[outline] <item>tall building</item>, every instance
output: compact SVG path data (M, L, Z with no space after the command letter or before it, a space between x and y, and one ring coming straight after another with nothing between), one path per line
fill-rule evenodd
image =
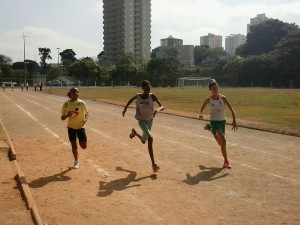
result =
M267 20L268 18L265 13L261 14L256 14L258 15L254 18L251 18L250 20L250 24L247 24L247 33L251 32L250 31L250 26L257 25Z
M104 56L114 64L115 64L120 57L125 53L134 53L139 58L150 59L151 43L151 0L103 0L103 11L104 47Z
M211 48L222 47L222 36L218 35L215 35L211 33L207 33L209 34L205 36L201 36L200 39L200 45L209 45L210 47Z
M237 47L241 45L246 43L246 36L241 34L232 34L230 35L225 37L225 51L227 52L228 56L232 56L235 55L235 51Z

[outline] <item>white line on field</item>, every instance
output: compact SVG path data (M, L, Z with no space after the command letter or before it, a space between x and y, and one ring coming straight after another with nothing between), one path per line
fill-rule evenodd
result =
M221 158L222 160L222 157L214 155L208 152L200 150L196 148L177 142L158 137L159 139L178 145L180 145L188 149L199 152L203 154L209 155L216 158L220 159ZM124 146L132 148L128 144L123 142L93 128L89 128L93 131L105 137L113 140ZM277 178L295 182L298 183L297 180L286 178L286 177L271 173L264 171L263 170L264 173ZM249 168L253 170L262 170L257 168L241 162L234 160L230 160L233 162L245 167ZM179 133L188 133L177 129L175 129L171 127L156 125L163 128L170 129ZM244 147L240 146L241 148L254 151L256 152L273 155L275 154L273 154L257 150ZM212 138L201 135L194 134L190 133L192 135L206 139L216 141ZM97 109L99 111L115 115L121 117L122 115ZM291 158L277 155L276 154L275 156L291 160ZM234 146L237 144L230 143L230 145ZM42 104L36 103L42 107L44 106ZM34 118L29 112L28 114L33 118ZM136 152L141 153L140 151L135 150Z

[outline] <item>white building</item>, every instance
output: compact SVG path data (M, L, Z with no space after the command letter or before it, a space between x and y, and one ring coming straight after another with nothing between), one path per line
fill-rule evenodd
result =
M228 56L233 56L235 55L235 51L237 47L241 45L246 43L246 36L241 34L232 34L230 35L225 37L225 51L226 51Z
M251 18L250 20L250 24L247 24L247 33L251 32L250 31L250 26L257 25L267 20L268 18L265 13L261 14L256 14L258 15L254 18Z
M220 35L215 35L211 33L207 33L209 34L205 36L201 36L200 39L200 45L209 45L210 47L211 48L222 47L222 36Z
M103 0L103 12L104 56L114 64L125 53L134 53L138 58L142 58L148 60L150 59L151 45L151 0Z

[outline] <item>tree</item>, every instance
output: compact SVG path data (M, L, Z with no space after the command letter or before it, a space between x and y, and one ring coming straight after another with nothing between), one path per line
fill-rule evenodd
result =
M71 62L72 63L73 63L78 59L75 57L76 53L72 50L74 49L65 49L64 51L60 52L61 59L63 62L63 64L65 60L70 60Z
M4 64L11 65L12 63L12 59L9 57L2 54L0 54L0 64Z
M0 66L0 79L2 77L3 73L1 69L1 64Z
M300 59L300 29L290 32L286 37L282 38L276 46L275 50L271 54L273 58L274 62L274 67L280 72L279 76L279 80L280 86L293 87L300 87L300 63L299 65Z
M194 56L195 64L196 66L200 66L201 65L203 60L207 58L209 54L208 54L210 47L207 45L203 45L199 46L195 46L194 51Z
M116 66L111 73L112 79L112 83L113 81L114 85L125 85L129 82L131 85L136 83L135 76L137 71L136 67L137 61L135 54L131 53L125 53L119 58L116 64Z
M45 47L46 48L38 48L39 50L39 55L41 55L40 60L41 58L40 66L41 64L41 73L46 74L49 68L49 64L46 63L46 60L51 59L52 59L51 54L50 56L51 51L50 49Z
M0 65L2 73L2 77L11 77L12 71L12 61L10 57L0 54Z
M69 75L81 81L81 82L85 82L88 85L93 85L96 83L97 85L101 85L106 82L108 78L105 74L103 70L99 65L92 61L86 60L79 60L81 61L77 61L70 66L69 69Z
M290 32L294 30L298 29L298 26L294 24L290 24L282 22L277 19L269 19L255 26L250 26L250 32L247 36L247 42L243 45L239 46L236 50L236 54L244 57L252 55L259 55L264 53L268 53L274 50L277 43Z

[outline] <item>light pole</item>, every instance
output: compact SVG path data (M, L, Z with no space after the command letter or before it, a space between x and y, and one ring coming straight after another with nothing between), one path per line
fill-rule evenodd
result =
M23 37L24 45L24 62L23 60L24 64L24 69L23 74L25 78L25 86L26 84L26 76L25 71L26 73L25 69L26 71L25 57L25 37L28 37L24 35L24 31L23 33Z
M59 49L61 48L57 48L58 52L58 70L57 70L60 75L61 80L60 78L61 84L62 87L62 77L60 73L59 72Z

